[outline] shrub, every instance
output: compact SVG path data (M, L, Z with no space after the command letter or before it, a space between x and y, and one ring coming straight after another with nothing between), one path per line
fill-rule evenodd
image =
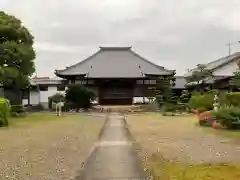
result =
M213 109L213 105L214 101L213 98L213 94L211 93L206 93L202 95L198 94L194 95L193 94L189 101L188 104L189 108L194 109L198 109L203 110L201 109L207 110L211 110Z
M81 85L73 84L75 85L70 85L66 91L65 100L66 103L71 105L71 108L78 110L81 108L87 109L91 107L91 101L94 100L95 96L94 92L87 88Z
M24 109L22 105L12 105L11 108L11 116L16 117L18 117L25 114L25 113Z
M226 96L226 104L230 106L233 105L231 106L236 106L240 107L240 92L234 92L230 93L227 93Z
M11 112L23 113L24 111L23 106L21 105L12 105L11 108Z
M53 103L56 103L63 102L65 98L63 94L59 93L57 93L53 95L48 98L48 105L49 109L52 109Z
M40 104L36 105L31 105L25 108L25 112L38 112L44 110L44 107Z
M54 94L54 95L49 97L49 98L52 102L57 103L64 101L64 95L60 93L58 93Z
M205 107L199 107L195 109L199 112L197 113L202 113L209 110L210 109L208 109Z
M227 128L232 129L240 128L240 109L239 107L229 106L222 106L224 107L220 107L218 111L213 111L212 114L216 119L218 121L219 121L221 125Z
M10 104L8 100L3 98L0 98L0 127L4 126L8 126L8 120L10 112Z

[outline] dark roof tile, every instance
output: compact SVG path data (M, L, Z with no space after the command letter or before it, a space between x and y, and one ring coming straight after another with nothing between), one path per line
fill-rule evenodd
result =
M88 58L78 63L63 70L56 71L56 74L61 76L76 75L84 75L84 73L87 77L96 78L134 78L145 77L145 74L166 75L172 74L173 72L155 64L147 60L131 50L131 47L100 47L100 50Z

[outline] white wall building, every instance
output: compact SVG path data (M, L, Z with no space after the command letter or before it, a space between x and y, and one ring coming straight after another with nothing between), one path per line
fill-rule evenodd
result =
M62 79L56 77L54 78L35 78L31 79L31 85L32 87L30 91L29 92L29 96L25 97L24 97L22 101L23 105L37 105L41 104L46 110L48 107L48 98L53 95L57 93L64 93L66 88L66 87L64 84Z

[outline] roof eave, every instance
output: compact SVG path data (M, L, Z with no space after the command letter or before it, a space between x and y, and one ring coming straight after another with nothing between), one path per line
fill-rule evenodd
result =
M62 78L70 77L79 76L85 77L87 74L86 73L80 74L71 74L63 73L62 70L55 70L55 73L54 74L59 77Z
M145 76L165 76L174 75L174 73L168 72L164 73L156 73L158 74L154 73L145 73Z

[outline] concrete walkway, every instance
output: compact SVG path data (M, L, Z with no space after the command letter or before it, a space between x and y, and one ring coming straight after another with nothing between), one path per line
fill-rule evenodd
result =
M134 151L133 146L129 138L129 134L124 120L124 116L120 114L116 113L111 113L108 118L103 130L99 141L95 144L93 152L92 152L79 176L76 180L112 180L110 179L117 180L134 180L145 179L143 170L142 169L137 155Z

